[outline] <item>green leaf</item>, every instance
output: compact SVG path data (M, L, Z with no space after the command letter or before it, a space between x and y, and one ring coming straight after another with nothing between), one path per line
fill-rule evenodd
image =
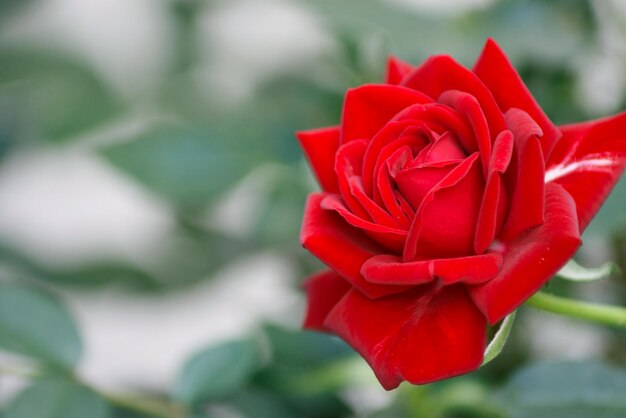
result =
M178 206L184 208L201 209L212 199L229 188L246 173L249 165L248 153L238 149L236 145L212 136L209 132L197 130L166 129L149 133L131 141L116 144L102 150L103 155L117 167L132 176L148 188L170 200Z
M63 140L76 135L105 122L118 115L122 108L121 101L107 84L90 68L84 63L72 58L63 56L56 51L5 48L0 51L0 98L10 101L20 117L18 118L25 126L46 139Z
M187 404L195 404L222 398L235 392L246 384L259 367L261 358L259 346L253 339L227 342L209 348L193 356L184 367L178 383L174 390L174 397Z
M70 314L61 302L48 293L31 288L16 285L0 284L0 347L25 355L33 357L56 366L70 368L75 365L81 355L82 348L80 339L75 325Z
M408 59L422 59L431 54L448 53L467 65L471 65L487 37L492 36L503 45L512 58L529 57L562 65L566 57L571 57L581 53L584 36L590 34L582 31L577 21L583 12L561 9L550 4L529 0L501 1L488 8L456 16L430 16L404 8L392 7L384 0L347 0L339 2L334 0L317 0L309 5L319 10L335 27L353 32L355 36L365 37L379 34L391 44L393 51ZM415 42L416 39L428 39L428 42ZM519 37L520 29L527 36Z
M505 317L497 331L488 345L485 351L484 355L484 359L482 365L485 365L497 357L502 351L505 345L508 338L514 322L516 315L516 310L514 312Z
M50 379L39 382L23 391L9 406L2 418L110 418L109 406L96 394L87 388L65 380L57 379Z
M312 369L337 360L341 360L354 355L354 351L347 345L337 338L321 333L302 330L292 330L273 325L266 325L263 330L270 343L273 361L280 365L287 366L294 369Z
M626 416L626 370L599 363L585 363L563 362L561 363L544 363L533 365L520 371L501 389L496 393L494 401L513 418L535 418L539 417L562 418L587 418L591 417L614 418L622 418Z
M610 277L619 271L618 266L612 262L608 262L596 268L587 268L582 266L572 259L556 274L559 277L566 280L577 282L590 282L599 280Z

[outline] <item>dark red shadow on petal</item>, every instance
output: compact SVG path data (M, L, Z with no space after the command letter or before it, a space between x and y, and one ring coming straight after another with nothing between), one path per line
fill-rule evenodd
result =
M442 286L425 285L404 293L371 301L355 290L348 292L328 315L325 323L326 327L340 336L365 358L373 369L382 386L388 390L394 389L404 380L417 384L424 384L476 370L481 365L486 341L486 320L473 303L463 285Z

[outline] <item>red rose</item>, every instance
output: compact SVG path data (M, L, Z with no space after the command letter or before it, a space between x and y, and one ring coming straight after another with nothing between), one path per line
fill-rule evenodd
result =
M580 236L620 176L626 161L626 114L602 120L557 127L546 117L498 45L489 39L473 70L468 70L448 56L434 56L416 68L391 57L385 84L362 85L347 92L340 126L304 132L297 135L323 191L311 194L306 205L301 235L302 244L331 269L311 277L306 284L309 302L305 327L335 333L346 341L368 361L385 389L396 388L402 380L422 384L472 371L482 364L488 324L496 324L541 288L572 256L581 244Z

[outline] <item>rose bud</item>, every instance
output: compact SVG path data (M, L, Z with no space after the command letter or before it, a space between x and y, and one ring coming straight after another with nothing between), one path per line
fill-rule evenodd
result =
M330 268L307 279L308 307L304 327L338 335L364 357L385 389L394 389L403 379L415 384L423 384L473 371L482 365L489 324L496 324L531 297L572 257L581 244L581 234L600 207L624 169L626 150L626 114L600 120L556 127L543 112L499 46L489 39L471 71L447 55L433 56L417 68L391 57L385 84L368 84L346 92L340 125L296 134L322 190L308 197L301 232L302 245Z

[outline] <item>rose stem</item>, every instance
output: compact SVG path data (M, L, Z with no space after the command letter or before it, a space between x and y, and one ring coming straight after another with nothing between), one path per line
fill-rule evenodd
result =
M552 295L542 292L538 292L529 299L525 304L527 306L553 313L580 319L618 327L626 327L626 308L614 306L580 301Z

